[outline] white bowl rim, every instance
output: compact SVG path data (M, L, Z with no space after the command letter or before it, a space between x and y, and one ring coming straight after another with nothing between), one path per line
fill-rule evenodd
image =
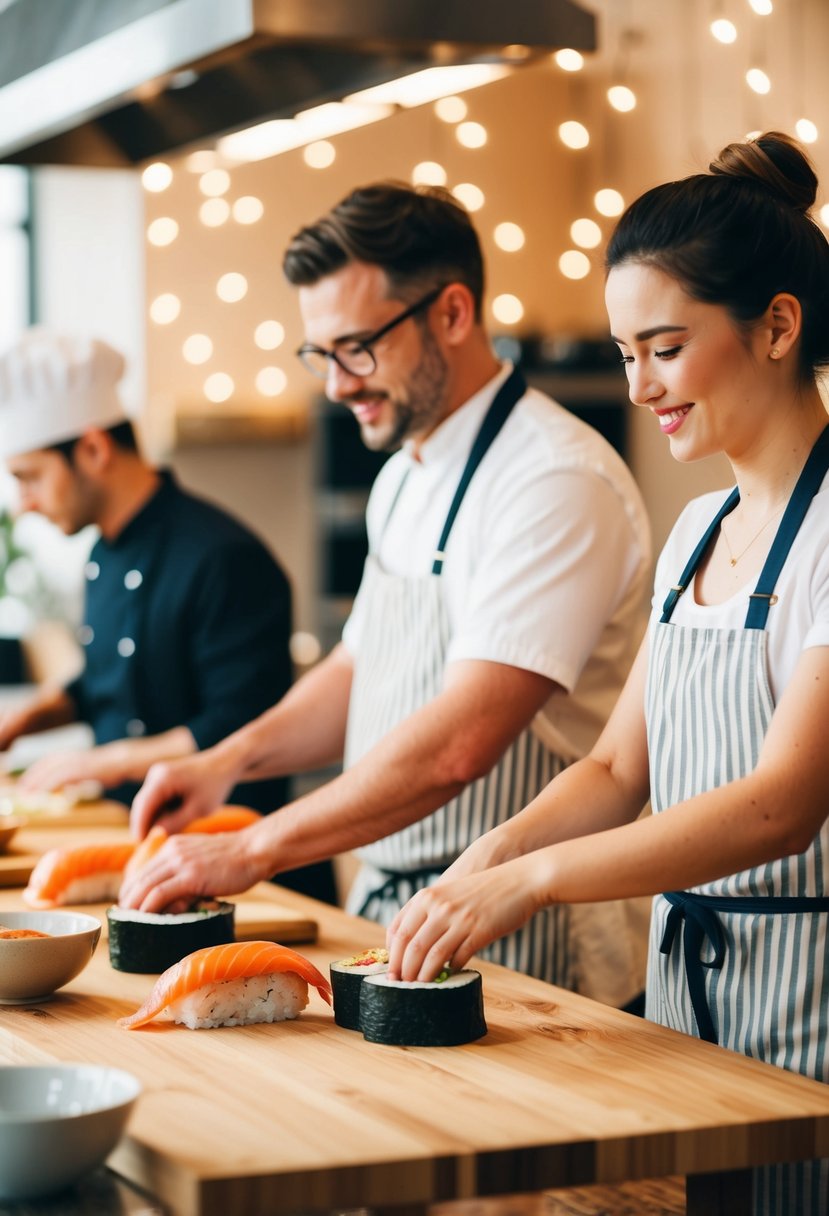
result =
M82 923L70 932L57 931L50 934L50 938L69 938L78 937L104 927L100 919L86 913L56 909L18 909L0 911L0 924L8 928L27 927L36 927L23 923L34 918L44 917L57 918L58 924L71 920ZM44 939L0 939L0 943L24 941L28 944Z
M56 1062L51 1064L13 1065L3 1066L3 1073L29 1074L36 1073L74 1073L80 1071L90 1071L102 1074L112 1074L126 1085L127 1092L119 1100L74 1113L45 1112L41 1114L0 1111L0 1126L12 1124L19 1126L34 1124L71 1121L106 1112L118 1110L134 1102L143 1091L142 1082L133 1074L118 1067L87 1062Z

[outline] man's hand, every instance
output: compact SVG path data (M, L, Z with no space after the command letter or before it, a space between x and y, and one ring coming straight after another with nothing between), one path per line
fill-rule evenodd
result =
M191 820L208 814L218 806L226 802L228 793L236 783L238 775L215 750L208 750L179 760L155 764L149 769L145 782L133 801L130 816L131 832L138 839L143 839L155 822L159 822L170 834L179 833Z
M124 882L119 895L119 905L147 912L180 911L189 907L193 899L200 896L234 895L244 891L257 882L270 876L270 871L256 849L258 825L230 834L203 835L197 834L181 834L170 837L159 851L131 878Z
M112 743L82 751L61 753L41 758L29 766L20 778L18 785L21 790L55 791L87 781L97 782L105 788L116 786L128 779L126 760L120 743Z

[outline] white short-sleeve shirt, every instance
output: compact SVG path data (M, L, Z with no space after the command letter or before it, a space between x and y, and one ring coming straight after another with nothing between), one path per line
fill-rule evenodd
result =
M595 431L539 391L530 389L514 408L471 481L447 543L441 581L450 623L448 662L484 659L540 673L556 681L569 695L554 694L533 723L533 729L555 753L569 760L583 755L594 742L621 689L641 639L650 566L649 528L643 503L628 468L610 445ZM477 394L447 418L415 453L409 443L384 465L372 490L366 515L370 548L387 572L406 577L427 577L449 508L476 435L492 399L512 368L507 366ZM359 593L342 638L347 648L358 660L364 609ZM405 474L406 480L389 519L389 511Z
M829 645L829 478L828 474L813 501L797 535L776 584L777 603L770 608L766 626L768 634L768 673L772 694L777 701L791 678L800 655L805 648ZM715 491L694 500L684 509L666 542L657 564L652 609L652 624L659 620L664 602L671 588L676 585L693 551L727 496L726 491ZM689 627L732 629L744 627L750 594L756 584L756 579L721 604L707 605L696 603L695 577L677 602L671 617L672 623Z

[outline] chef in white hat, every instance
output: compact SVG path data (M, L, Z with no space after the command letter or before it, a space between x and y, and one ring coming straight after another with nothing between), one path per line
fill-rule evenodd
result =
M18 736L80 719L91 723L97 746L85 752L57 754L35 763L21 779L24 787L54 789L88 779L99 780L112 796L129 803L152 763L207 748L270 706L286 692L292 677L288 646L291 626L290 587L283 571L258 538L223 510L182 490L168 471L155 469L142 458L117 388L126 365L122 355L102 340L55 333L39 328L28 331L0 357L0 455L18 485L21 509L41 513L68 535L95 524L101 533L84 568L87 582L84 621L77 633L86 657L82 673L68 687L42 687L29 704L0 716L0 748L7 748ZM246 783L232 799L267 813L287 801L285 779ZM329 862L296 879L296 885L320 897L334 898Z
M107 429L126 420L127 416L116 388L125 371L125 360L119 352L101 340L52 333L45 329L35 328L27 332L0 360L0 453L4 458L47 448L66 440L75 439L89 428Z

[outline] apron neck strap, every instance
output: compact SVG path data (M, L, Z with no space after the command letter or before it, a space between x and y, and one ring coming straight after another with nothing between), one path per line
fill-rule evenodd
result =
M482 422L474 442L448 512L433 560L432 573L437 575L441 574L446 544L460 506L473 475L517 402L526 392L526 385L522 372L514 368L493 399ZM410 468L407 468L396 489L381 532L381 538L385 533L409 476Z
M754 591L750 595L745 628L764 629L770 607L775 601L774 588L792 545L811 504L829 469L829 424L818 437L802 470L785 511ZM735 508L740 499L739 489L735 488L720 509L696 547L681 575L678 585L672 588L664 602L660 624L669 622L677 601L689 584L712 538L723 518Z
M526 392L526 385L523 375L516 367L511 373L496 394L484 418L474 442L447 516L436 550L432 567L432 574L437 575L441 574L446 545L464 496L475 472L509 416L514 406Z
M660 624L669 622L677 601L687 588L714 534L719 527L723 518L735 508L740 498L739 489L735 488L730 494L714 518L697 545L683 570L677 585L672 587L663 604L663 609Z
M764 629L770 607L774 601L774 588L792 545L813 500L825 477L829 464L829 424L816 441L796 484L787 506L755 588L750 598L745 624L745 628Z

